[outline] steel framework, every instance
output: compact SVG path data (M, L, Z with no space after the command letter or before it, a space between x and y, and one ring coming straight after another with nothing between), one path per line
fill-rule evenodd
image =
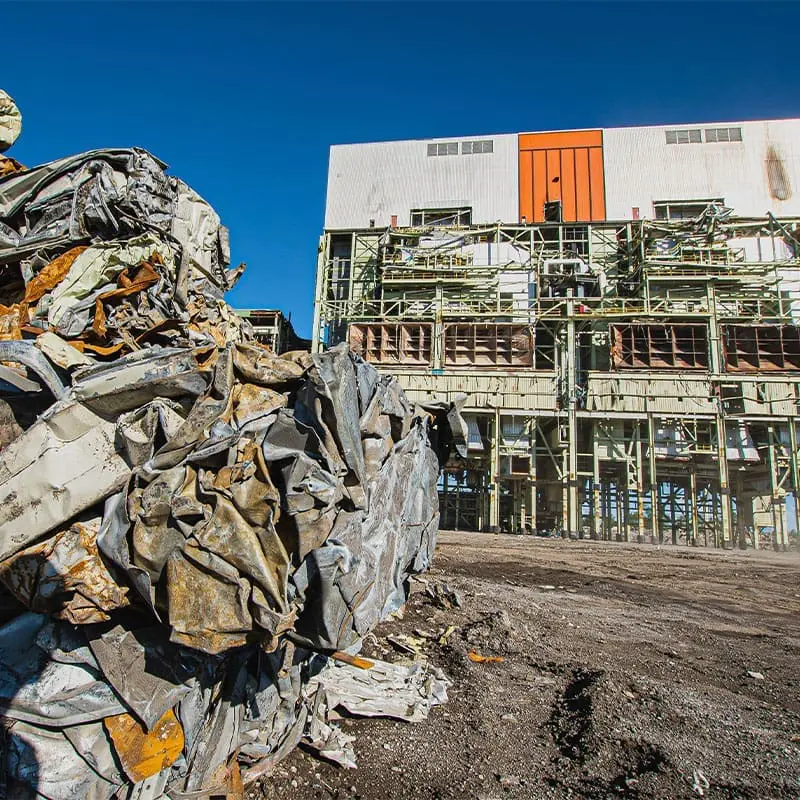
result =
M450 464L440 480L443 526L676 543L787 547L797 525L800 377L800 219L737 219L726 209L712 207L695 220L407 228L324 232L319 251L312 346L316 349L345 340L365 357L398 377L412 401L468 392L469 458Z

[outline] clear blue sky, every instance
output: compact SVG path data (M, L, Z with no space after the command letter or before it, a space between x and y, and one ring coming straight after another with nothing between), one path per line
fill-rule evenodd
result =
M249 269L228 300L242 307L278 307L291 314L300 334L310 334L317 241L322 228L329 144L334 143L581 127L800 116L800 61L796 54L800 3L739 3L509 4L487 2L314 4L110 3L3 4L3 68L0 86L14 96L23 113L23 134L9 154L30 165L91 148L136 145L149 149L212 203L230 228L234 261L246 260Z

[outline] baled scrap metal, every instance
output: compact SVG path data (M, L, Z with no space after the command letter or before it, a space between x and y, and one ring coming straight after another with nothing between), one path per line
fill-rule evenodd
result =
M436 483L440 459L463 439L463 423L454 405L411 408L399 386L341 346L323 354L274 354L261 347L221 297L237 275L229 269L227 233L208 204L143 150L95 150L0 180L0 328L19 389L36 383L39 397L53 401L32 425L25 422L13 397L8 401L20 420L0 456L0 576L6 625L0 629L0 691L6 735L5 764L12 791L55 799L79 796L109 798L134 782L132 798L215 791L234 795L302 740L342 764L354 763L349 740L329 719L336 705L379 713L382 693L403 690L404 718L417 719L443 697L441 680L417 681L413 704L403 677L387 680L392 665L361 676L355 696L313 678L330 673L324 652L359 649L362 636L405 601L407 578L430 564L438 522ZM27 636L32 657L17 666L14 647ZM31 611L13 617L13 602Z

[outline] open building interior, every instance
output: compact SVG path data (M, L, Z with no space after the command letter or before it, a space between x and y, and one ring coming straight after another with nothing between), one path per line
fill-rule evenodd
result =
M440 479L442 528L548 533L599 539L716 546L785 547L797 529L798 467L798 405L800 401L800 219L739 219L727 208L712 203L685 219L472 225L462 209L413 219L414 226L325 232L320 248L313 344L318 348L345 340L368 361L397 376L412 401L468 393L469 458L451 460Z

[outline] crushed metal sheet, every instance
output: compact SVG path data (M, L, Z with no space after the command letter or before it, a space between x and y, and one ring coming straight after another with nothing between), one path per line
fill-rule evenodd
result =
M440 670L425 663L416 662L408 666L376 660L368 672L346 664L331 662L309 681L306 692L323 692L327 706L331 709L339 707L356 716L383 716L411 722L419 722L426 719L432 707L447 702L447 687L450 683Z
M12 792L58 800L74 797L140 800L242 794L244 785L267 773L301 741L335 764L355 766L352 738L333 724L338 712L419 721L447 697L445 676L423 662L405 666L358 658L361 640L377 623L404 607L410 577L429 568L440 516L436 486L440 464L464 446L463 400L413 407L397 384L341 345L321 354L276 354L256 343L251 327L222 300L242 270L230 268L228 234L213 209L150 154L137 148L96 150L23 171L4 169L0 184L0 355L6 380L0 383L0 538L0 699L8 744L3 765Z

